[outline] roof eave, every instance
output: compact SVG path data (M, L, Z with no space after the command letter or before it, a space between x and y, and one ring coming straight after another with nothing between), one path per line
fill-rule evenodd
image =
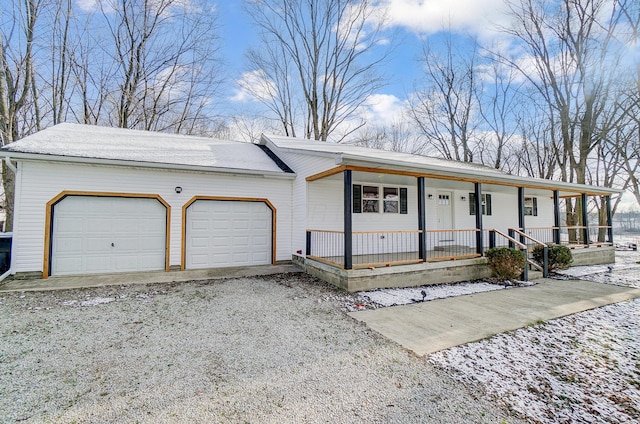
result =
M622 194L624 190L612 188L606 188L580 184L518 176L507 174L499 174L495 175L490 173L475 172L472 170L430 166L417 164L413 165L407 164L402 164L392 160L374 159L364 156L348 154L342 154L339 161L336 162L337 165L356 165L360 163L366 163L372 165L376 164L419 173L438 175L445 177L463 176L470 179L480 179L498 185L510 185L535 186L540 189L559 190L575 193L586 193L592 195L599 195Z
M179 164L156 162L146 162L114 159L92 158L72 156L56 155L20 152L5 150L0 150L0 157L6 157L16 160L25 160L48 161L74 163L79 163L120 166L157 169L180 170L214 173L251 175L250 176L289 179L295 179L296 173L286 173L282 171L269 171L219 167L197 165Z

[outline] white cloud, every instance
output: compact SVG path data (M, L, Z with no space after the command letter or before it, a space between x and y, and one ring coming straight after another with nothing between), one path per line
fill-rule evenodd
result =
M237 86L234 90L235 94L228 99L235 102L261 101L275 97L277 89L274 83L268 79L264 71L262 70L254 70L242 74L241 78L236 81Z
M76 0L76 3L80 9L84 12L92 12L97 10L100 0Z
M407 106L405 101L403 101L394 95L388 94L374 94L369 96L363 105L361 114L367 122L375 123L381 125L389 125L402 120Z
M430 34L443 30L461 31L470 32L475 35L486 36L493 32L492 27L496 24L504 21L507 8L506 2L501 0L384 0L380 5L386 7L389 24L405 27L414 32Z

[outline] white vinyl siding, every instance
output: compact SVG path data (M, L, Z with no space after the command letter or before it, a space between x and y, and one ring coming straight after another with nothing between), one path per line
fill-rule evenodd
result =
M186 269L262 265L271 263L272 237L272 216L271 209L263 202L205 200L197 200L188 207L186 220Z
M32 161L19 161L20 185L21 197L16 206L16 227L18 236L14 239L13 262L15 272L27 272L42 271L43 262L46 203L65 190L96 192L134 193L155 194L160 196L171 206L170 241L170 265L177 268L181 263L182 206L195 196L214 196L256 198L266 198L275 206L277 223L276 260L291 260L291 199L292 179L255 177L251 176L141 168ZM182 192L178 194L174 189L182 186Z
M335 160L324 156L302 154L278 150L276 146L268 145L277 156L296 172L297 178L293 183L292 198L292 219L291 223L292 239L292 252L301 251L304 255L306 243L306 229L342 229L342 194L343 186L340 181L339 192L332 192L328 200L321 204L316 203L315 200L308 202L311 191L315 185L321 180L308 183L305 178L336 167ZM318 227L315 220L319 215L333 221L329 227ZM339 207L335 209L335 203L339 199ZM332 217L339 217L337 221Z
M51 275L66 275L142 271L165 270L166 230L167 209L157 199L110 197L76 196L67 196L54 206L53 223L51 238Z

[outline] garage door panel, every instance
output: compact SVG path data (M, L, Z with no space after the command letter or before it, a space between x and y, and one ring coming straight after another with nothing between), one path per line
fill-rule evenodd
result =
M209 245L209 241L207 237L195 237L191 239L190 247L193 248L197 248L206 247Z
M212 237L210 241L207 238L206 241L213 247L220 247L227 248L231 246L231 242L232 238L230 237ZM209 244L206 245L209 246Z
M205 200L197 200L187 208L187 221L185 242L186 269L256 265L271 263L271 242L272 238L271 229L272 213L270 208L262 202ZM201 223L204 219L208 222L207 227Z
M229 219L227 218L221 217L223 218L215 218L211 220L211 228L214 230L226 230L229 226Z
M78 221L78 226L83 232L86 231L109 233L113 230L111 220L106 220L102 217L86 217L78 216L74 218Z
M54 263L52 271L55 275L56 271L56 267L67 270L71 273L80 273L83 266L82 262L77 260L77 258L64 258Z
M194 265L204 265L208 264L209 260L209 258L207 254L193 254L192 257L192 261Z
M192 229L199 231L208 231L210 222L206 219L200 218L194 218L192 222Z
M83 240L79 237L67 237L58 239L58 250L63 253L70 252L74 252L78 251L82 249L82 244Z
M78 269L75 267L73 267L73 273L104 273L108 272L111 268L111 261L109 257L94 255L96 256L86 256L82 258L79 258L82 265L82 269ZM62 274L66 272L66 268L62 268L58 270L58 274Z
M91 238L84 240L84 250L90 253L101 253L108 249L110 246L112 238L110 237L97 237L95 236Z
M138 267L143 268L149 269L156 268L164 268L165 263L163 259L158 257L157 255L142 255L138 257Z
M166 221L167 211L164 205L152 198L139 198L88 196L68 196L54 206L53 215L52 242L50 263L52 275L161 270L165 269L166 241Z
M237 246L244 247L249 245L249 243L250 237L246 236L238 236L234 237L232 242L233 246Z
M73 232L78 233L83 233L83 221L76 218L58 218L57 221L58 227L67 234L69 234Z

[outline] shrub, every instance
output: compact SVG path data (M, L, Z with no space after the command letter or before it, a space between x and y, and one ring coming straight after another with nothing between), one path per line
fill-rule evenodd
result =
M518 279L523 272L526 262L526 256L524 252L511 248L502 247L485 250L485 255L488 259L495 276L498 278L507 280Z
M564 269L570 266L573 261L571 251L568 247L560 245L548 244L548 262L549 270ZM538 264L543 264L543 260L544 250L542 246L536 245L532 251L533 258Z

